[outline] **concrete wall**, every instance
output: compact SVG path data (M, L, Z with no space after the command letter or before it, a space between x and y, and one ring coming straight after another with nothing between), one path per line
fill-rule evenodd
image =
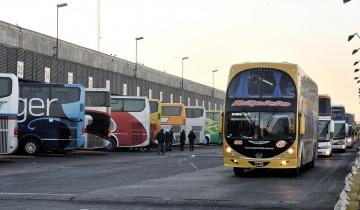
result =
M70 61L81 64L118 73L129 76L133 76L134 63L93 50L60 40L59 43L59 59ZM26 29L4 22L0 21L0 43L14 47L50 56L55 54L56 39L52 37ZM138 77L142 79L171 87L177 88L181 88L181 78L176 76L159 71L142 65L138 65ZM212 87L204 85L188 80L184 80L184 90L207 96L212 96ZM217 89L215 91L215 98L219 100L224 100L224 92Z

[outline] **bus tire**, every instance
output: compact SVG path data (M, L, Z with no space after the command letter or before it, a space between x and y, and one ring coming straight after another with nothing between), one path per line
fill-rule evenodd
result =
M25 155L27 155L36 156L40 151L40 144L38 140L32 137L29 137L25 139L22 145L22 150Z
M346 153L347 149L346 148L342 150L341 149L341 153Z
M116 150L117 146L117 142L115 138L110 138L110 143L106 148L106 150L110 152L114 152Z
M234 167L234 175L240 177L238 176L242 176L244 173L245 169L243 168Z

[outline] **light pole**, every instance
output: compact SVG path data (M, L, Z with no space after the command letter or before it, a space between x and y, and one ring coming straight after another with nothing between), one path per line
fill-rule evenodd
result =
M358 49L354 49L352 53L352 55L353 55L359 51L360 49L359 47Z
M359 39L360 37L358 33L353 33L355 34L349 35L348 40L349 41L351 41L356 35Z
M215 104L215 94L214 79L214 73L218 71L217 69L213 70L212 71L212 94L213 104Z
M182 75L181 86L181 90L183 90L183 83L184 81L183 76L183 72L184 60L189 59L189 57L183 57L182 60Z
M136 56L135 60L136 58L135 62L134 77L137 78L137 63L138 65L137 58L137 42L140 40L145 39L142 37L137 37L135 38L136 44L136 54L135 58Z
M344 4L350 2L352 0L343 0L343 2Z
M56 59L58 59L58 50L59 46L58 31L58 27L59 17L58 12L59 14L59 8L62 7L68 6L68 5L67 3L63 3L61 4L57 4L57 29L56 44Z

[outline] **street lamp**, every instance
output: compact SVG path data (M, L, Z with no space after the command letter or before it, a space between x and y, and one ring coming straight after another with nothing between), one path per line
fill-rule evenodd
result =
M213 70L212 73L212 81L213 91L211 92L213 92L212 96L215 97L215 93L214 82L214 73L218 71L217 69L215 70Z
M357 80L358 78L359 77L354 77L354 80Z
M137 75L137 63L138 65L137 58L137 41L144 39L143 37L137 37L135 38L136 44L136 54L135 58L136 56L135 60L136 58L135 63L134 76L136 79Z
M61 4L57 4L57 30L56 45L56 57L58 60L58 50L59 46L58 31L58 24L59 20L58 22L59 17L58 12L59 14L59 8L64 7L69 5L67 3L63 3Z
M181 84L181 88L183 91L183 83L184 81L183 76L183 72L184 60L189 59L189 57L183 57L182 60L182 78L181 82L182 80Z
M357 65L360 61L355 61L357 62L354 62L353 66Z
M355 73L359 71L359 69L355 69L354 72Z
M343 0L343 2L344 4L350 2L352 0Z

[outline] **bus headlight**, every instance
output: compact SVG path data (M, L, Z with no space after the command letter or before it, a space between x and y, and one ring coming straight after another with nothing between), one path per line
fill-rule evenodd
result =
M282 160L281 163L281 165L286 165L287 163L287 161L286 160Z
M347 143L351 143L351 138L347 138Z
M288 151L289 154L293 154L294 152L295 151L291 148L289 148Z
M232 151L233 150L229 147L227 147L226 150L227 153L231 153Z

